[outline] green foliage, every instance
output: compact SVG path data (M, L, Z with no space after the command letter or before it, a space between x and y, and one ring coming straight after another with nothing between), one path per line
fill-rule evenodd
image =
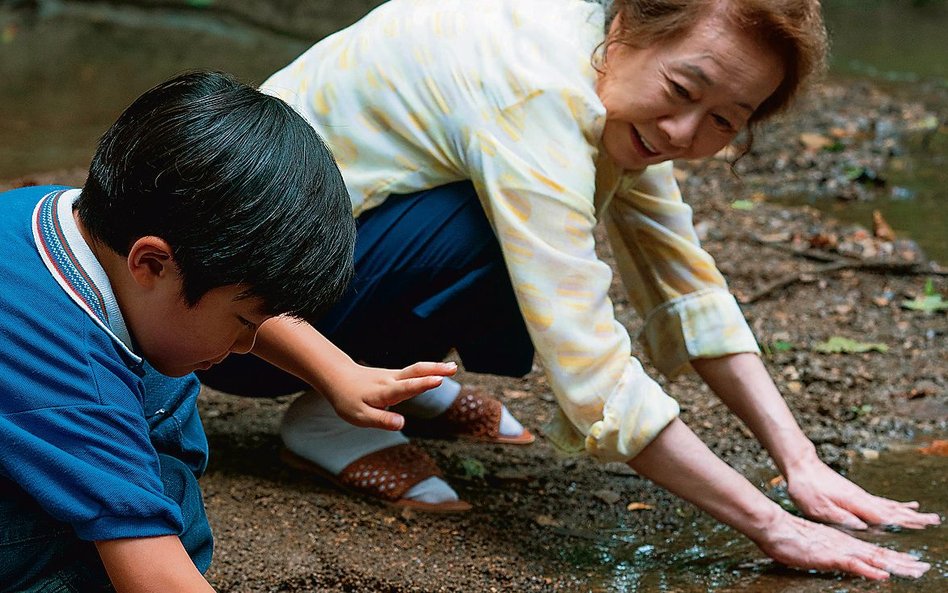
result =
M888 346L882 343L865 343L839 336L833 336L828 341L817 344L813 347L813 351L824 353L841 353L845 354L862 353L872 351L877 351L883 353L888 352Z
M769 343L762 343L761 347L765 355L769 358L778 353L793 351L796 348L794 344L784 340L776 340Z
M486 474L485 466L478 460L471 458L462 458L460 461L460 466L463 473L463 477L466 479L483 479Z
M755 205L753 201L749 200L745 200L737 200L731 203L731 207L734 209L739 210L749 211L754 209Z
M910 301L906 300L901 303L901 307L911 310L929 313L933 313L937 311L944 311L948 310L948 304L934 287L933 281L930 277L926 282L923 294Z

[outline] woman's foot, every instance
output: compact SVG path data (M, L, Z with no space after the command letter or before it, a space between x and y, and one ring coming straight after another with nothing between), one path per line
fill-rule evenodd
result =
M447 438L461 438L505 444L530 444L536 438L518 422L501 402L480 388L461 385L446 377L441 385L397 406L397 411L406 415L405 432L414 435Z

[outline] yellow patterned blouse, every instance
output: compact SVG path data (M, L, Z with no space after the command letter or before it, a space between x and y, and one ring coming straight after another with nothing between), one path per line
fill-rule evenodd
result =
M597 96L591 58L604 37L603 6L578 0L391 0L352 26L321 41L266 82L262 88L296 106L331 146L347 183L355 215L379 205L388 195L413 192L465 179L472 180L501 245L523 316L562 411L554 439L562 446L579 445L603 460L630 460L678 414L678 406L632 357L628 331L616 319L608 293L613 272L595 255L593 227L603 220L631 301L646 321L640 340L660 371L671 376L687 368L689 359L757 351L757 344L710 256L700 248L693 228L691 209L682 202L669 162L636 172L618 170L599 147L606 111Z

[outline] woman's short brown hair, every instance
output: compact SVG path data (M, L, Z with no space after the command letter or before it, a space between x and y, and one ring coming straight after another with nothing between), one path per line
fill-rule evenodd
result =
M619 18L617 32L606 40L606 44L617 42L640 48L671 40L690 32L701 20L711 15L719 14L742 31L748 33L779 56L785 68L784 78L774 93L759 106L750 119L750 123L758 122L786 109L808 82L822 74L825 68L827 37L821 14L819 0L613 0L607 14L606 26L608 30L614 16Z

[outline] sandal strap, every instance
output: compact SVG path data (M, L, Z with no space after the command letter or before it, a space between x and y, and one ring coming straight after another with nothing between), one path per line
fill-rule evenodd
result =
M499 436L499 429L502 412L502 405L500 401L473 387L464 386L449 408L435 419L446 428L450 427L453 432L470 436L495 438Z
M433 459L425 452L409 443L405 443L382 449L366 455L354 461L344 468L336 478L342 485L391 502L401 499L408 490L423 480L432 477L442 477L442 472Z

